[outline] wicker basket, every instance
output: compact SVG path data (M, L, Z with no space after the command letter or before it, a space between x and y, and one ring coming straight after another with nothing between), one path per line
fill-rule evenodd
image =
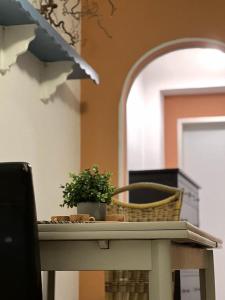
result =
M112 204L107 207L107 214L122 214L125 216L125 220L131 222L156 221L175 221L179 219L181 208L183 191L179 189L155 183L143 182L141 183L134 183L115 190L114 195L128 191L140 189L153 189L164 192L168 193L168 197L162 200L154 202L143 204L136 204L124 202L114 199L113 198Z
M129 203L113 199L112 204L107 207L107 214L119 214L124 215L125 221L134 222L159 221L175 221L179 220L182 202L183 190L155 183L149 183L143 182L141 183L135 183L116 189L114 195L116 195L128 191L139 189L153 189L168 193L168 197L159 201L142 204L137 204ZM118 300L122 299L131 300L141 300L148 299L149 281L149 276L147 271L143 271L111 271L105 272L105 283L106 299L111 300Z

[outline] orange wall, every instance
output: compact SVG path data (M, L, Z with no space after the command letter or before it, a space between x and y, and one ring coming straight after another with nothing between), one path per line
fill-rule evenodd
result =
M225 94L223 93L221 94L195 95L166 96L164 100L164 122L165 144L165 166L169 168L174 168L178 166L177 141L177 120L180 118L201 117L212 116L225 116Z
M99 73L101 82L99 86L95 85L89 80L83 80L81 84L81 99L82 103L81 124L81 168L88 167L95 162L101 167L109 170L113 172L113 180L117 184L118 176L118 111L121 94L125 79L130 69L137 60L149 50L163 43L180 38L191 37L197 37L217 39L225 42L225 20L224 16L225 6L225 2L221 0L194 0L184 1L174 0L166 1L162 0L152 1L147 0L135 1L114 1L117 7L114 17L108 17L110 10L107 1L97 0L102 8L102 15L105 16L102 21L104 25L112 35L112 39L107 38L104 33L96 24L95 18L91 18L86 22L82 22L82 34L83 38L86 42L82 48L82 55L95 69Z
M153 1L145 0L138 1L122 0L124 1L114 0L117 9L113 17L107 17L110 12L108 1L97 0L102 11L102 22L112 36L112 39L107 38L103 32L96 24L95 18L89 18L87 22L82 22L82 37L85 42L82 48L82 55L95 69L99 73L101 82L99 86L95 85L89 80L82 80L81 87L81 168L88 167L96 162L101 168L109 170L113 173L113 181L117 185L118 177L118 115L119 103L124 82L129 70L137 60L149 50L164 43L175 39L196 37L216 39L225 42L225 20L224 16L225 6L225 0L191 0L187 1L173 0L166 1L162 0ZM81 300L104 300L104 291L98 286L102 280L102 275L93 274L91 281L97 287L98 292L91 291L88 294L86 287L87 277L83 273L80 278L80 290Z

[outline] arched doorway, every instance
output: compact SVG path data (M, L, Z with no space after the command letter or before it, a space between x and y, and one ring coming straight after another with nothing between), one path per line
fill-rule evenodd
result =
M126 78L123 88L120 101L119 112L119 143L118 141L119 148L119 168L118 166L119 174L119 185L124 185L127 181L127 139L126 116L126 105L128 96L132 86L136 78L141 72L144 68L156 59L164 55L172 52L178 50L196 48L206 48L217 49L225 52L225 44L219 41L209 39L195 38L185 38L176 40L160 45L155 48L150 50L141 57L133 66L129 72Z
M120 158L123 165L120 164L120 170L125 172L128 170L123 166L127 166L127 139L126 135L127 131L126 126L126 103L129 92L134 81L138 74L148 65L159 57L162 57L178 50L191 49L195 48L214 49L222 50L224 53L224 44L216 41L212 41L200 40L195 40L191 42L186 40L180 40L177 44L181 47L174 48L177 41L172 42L169 47L165 47L167 51L162 50L160 47L150 52L137 63L135 65L128 75L123 96L126 95L126 97L121 99L126 101L122 102L120 108L120 117L124 117L123 122L124 124L120 123L122 131L120 133L120 142L125 143L120 145L120 151L125 149L125 153L120 153L121 157ZM225 261L225 256L224 257L220 256L218 260L216 256L216 271L218 270L218 266L224 265ZM211 89L211 92L224 92L225 80L223 83L223 88L217 89ZM120 180L127 180L127 173L121 173L124 175L120 177ZM200 91L194 91L197 93L203 94L207 91L201 88ZM220 298L222 293L221 288L222 284L220 284L219 296L218 299L223 299ZM212 226L209 229L209 231L215 230ZM222 225L223 220L220 215L220 220ZM218 233L217 235L220 236L224 233ZM159 148L163 146L163 144L159 144ZM158 57L156 54L158 51ZM182 93L185 93L184 89ZM215 204L219 206L219 203ZM190 91L186 91L187 93ZM215 222L217 221L215 218ZM225 225L221 227L225 227ZM122 121L122 119L119 120Z

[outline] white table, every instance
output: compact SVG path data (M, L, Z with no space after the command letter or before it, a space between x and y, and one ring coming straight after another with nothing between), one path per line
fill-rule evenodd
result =
M151 283L149 293L149 299L166 300L172 300L172 270L185 269L200 269L201 300L215 300L215 289L213 259L213 254L212 249L221 246L222 241L192 225L186 222L179 221L177 222L134 222L130 223L124 222L108 222L73 224L39 224L39 235L41 254L41 262L42 270L47 271L53 271L49 273L54 284L54 271L90 270L148 270L150 273L149 279ZM54 299L53 286L50 285L48 300Z

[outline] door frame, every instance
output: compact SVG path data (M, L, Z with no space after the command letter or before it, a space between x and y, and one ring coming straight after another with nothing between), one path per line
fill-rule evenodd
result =
M209 117L200 117L182 118L177 120L177 144L178 150L177 148L178 158L178 167L182 169L183 165L183 138L184 126L188 124L210 124L215 123L213 124L224 123L225 125L225 116L213 116Z

